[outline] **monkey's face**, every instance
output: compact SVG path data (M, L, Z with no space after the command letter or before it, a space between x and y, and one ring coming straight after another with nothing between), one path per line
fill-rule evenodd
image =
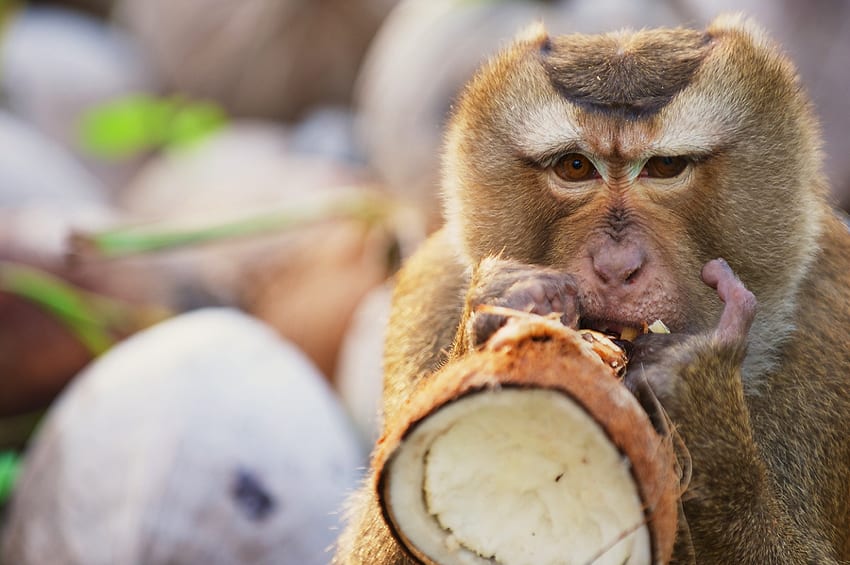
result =
M817 220L802 211L813 210L822 184L815 126L791 66L746 24L734 19L716 22L705 32L678 29L548 38L542 30L521 40L482 69L462 95L451 124L444 163L448 224L471 263L494 253L529 263L557 267L578 277L581 314L586 326L616 328L660 319L676 330L701 330L712 325L721 307L715 293L699 281L701 267L712 258L723 256L758 298L769 305L795 290L816 234Z

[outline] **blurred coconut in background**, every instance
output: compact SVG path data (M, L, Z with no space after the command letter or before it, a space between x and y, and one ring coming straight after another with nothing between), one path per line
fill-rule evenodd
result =
M0 40L0 67L2 74L2 89L10 110L65 147L90 171L110 189L115 190L128 180L140 163L140 159L114 160L97 159L82 146L79 133L79 123L86 112L100 104L124 95L156 92L159 87L141 51L130 36L121 30L102 21L70 10L54 8L24 9L10 17Z
M350 425L325 381L302 354L257 321L232 310L212 309L181 316L141 333L113 349L77 379L44 421L27 456L11 507L3 544L2 561L19 565L54 563L89 565L133 564L267 564L318 565L328 562L327 548L335 539L340 502L358 480L356 469L365 461Z
M116 16L144 46L165 84L192 97L213 99L223 104L228 111L237 116L294 119L316 104L347 103L361 58L384 17L396 0L257 0L242 2L227 0L118 0Z
M58 5L81 13L85 13L102 18L108 17L113 7L114 0L29 0L29 3L35 6L44 5L53 6Z
M37 208L65 213L92 227L105 224L114 216L104 186L61 146L15 115L5 111L0 111L0 213L8 215L0 226L3 231L5 243L18 234L8 226L12 211ZM54 254L64 248L67 227L51 226L49 221L31 230L32 239L28 240L21 233L18 246L29 247L35 253Z
M383 344L391 306L391 285L384 285L374 289L367 294L356 308L350 326L342 343L335 378L336 387L343 403L346 407L365 445L373 445L380 435L381 428L382 364Z

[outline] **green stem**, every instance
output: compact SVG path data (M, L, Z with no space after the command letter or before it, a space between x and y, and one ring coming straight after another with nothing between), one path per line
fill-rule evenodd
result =
M0 452L7 451L18 451L23 450L43 418L46 412L43 408L21 414L18 414L0 417Z
M8 262L0 262L0 290L25 298L46 310L69 328L94 355L99 355L113 345L113 338L105 329L95 308L93 308L83 291L48 273L25 265Z
M0 261L0 291L15 295L30 301L49 313L61 323L95 356L102 354L115 344L117 335L126 335L166 318L171 314L164 309L135 305L84 290L42 270L22 264L4 261Z
M20 471L20 458L15 452L0 452L0 508L6 502L12 491Z
M79 253L92 253L104 258L113 258L142 253L163 250L232 238L249 236L290 229L334 218L358 219L370 223L380 221L386 217L391 207L386 202L367 195L353 198L340 199L318 205L260 215L199 228L175 229L160 225L132 228L122 228L90 234L74 234L72 241L74 250Z

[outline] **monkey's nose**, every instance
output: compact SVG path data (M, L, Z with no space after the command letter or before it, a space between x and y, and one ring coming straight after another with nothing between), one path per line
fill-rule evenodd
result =
M592 255L593 269L595 274L603 284L614 287L624 286L634 283L642 271L646 261L646 255L640 247L628 245L608 245L602 247Z

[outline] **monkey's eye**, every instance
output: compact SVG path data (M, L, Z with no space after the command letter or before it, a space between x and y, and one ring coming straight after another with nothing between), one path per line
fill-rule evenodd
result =
M675 177L682 173L688 164L688 160L683 157L657 156L649 159L644 168L645 175L652 178L670 178Z
M566 181L573 182L588 180L598 175L596 169L587 157L578 153L570 153L561 158L554 166L553 170L557 176Z

